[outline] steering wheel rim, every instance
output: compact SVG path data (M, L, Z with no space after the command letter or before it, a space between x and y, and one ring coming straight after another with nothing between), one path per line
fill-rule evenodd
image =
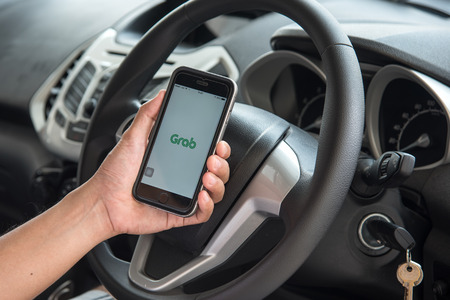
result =
M123 62L112 79L95 111L83 146L78 175L79 183L85 182L93 175L105 156L115 144L115 133L121 122L138 110L139 106L138 96L145 83L149 81L182 39L195 28L206 21L220 15L236 11L257 9L278 12L297 22L311 37L324 63L327 85L322 125L314 171L311 177L298 184L282 203L280 215L286 224L287 234L267 256L248 272L226 285L192 297L211 297L230 298L234 297L261 298L268 294L290 277L306 259L320 240L336 215L348 191L354 172L361 145L364 117L364 95L359 64L349 39L343 32L334 17L313 0L304 1L298 0L281 1L263 0L229 0L217 2L206 0L192 0L177 9L163 19L148 32ZM149 295L123 278L119 279L110 273L128 274L128 265L114 257L106 243L102 243L90 252L89 258L94 269L107 288L115 290L121 295L131 295L135 298L145 298ZM157 298L172 298L173 295L151 295ZM302 194L302 201L297 201L295 196Z

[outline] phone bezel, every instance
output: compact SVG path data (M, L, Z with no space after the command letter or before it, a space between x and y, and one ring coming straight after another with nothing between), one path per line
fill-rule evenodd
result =
M197 199L198 195L203 188L202 181L202 176L207 170L206 162L208 157L214 153L217 144L222 137L234 102L237 88L236 83L229 78L214 74L185 67L180 67L173 72L156 122L150 134L149 141L136 181L133 188L133 196L137 200L155 207L183 217L188 217L195 213L197 206ZM178 84L226 98L224 107L208 152L204 160L202 171L197 181L197 185L192 199L184 196L149 185L145 184L141 182L149 159L165 114L169 102L171 98L173 89L176 84Z

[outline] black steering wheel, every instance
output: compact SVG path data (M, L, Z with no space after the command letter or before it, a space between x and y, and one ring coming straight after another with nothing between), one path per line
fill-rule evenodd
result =
M347 194L354 172L361 145L364 117L364 97L360 67L352 45L334 18L314 0L220 0L191 0L173 11L151 29L125 59L113 77L96 109L84 143L78 174L81 184L93 175L105 156L115 145L115 134L121 123L135 113L140 106L138 96L145 85L152 77L183 38L200 24L219 15L244 10L263 10L281 13L298 23L311 37L324 63L327 80L326 97L320 136L318 141L306 133L271 114L247 105L236 104L224 139L231 143L233 155L230 159L231 176L224 199L216 208L210 221L202 225L173 230L162 234L140 237L131 264L114 256L107 242L103 242L90 252L89 259L96 274L109 291L118 299L158 299L189 298L260 299L272 292L290 277L309 256L323 236L339 210ZM197 278L206 278L228 263L239 263L239 258L246 268L234 278L203 289Z

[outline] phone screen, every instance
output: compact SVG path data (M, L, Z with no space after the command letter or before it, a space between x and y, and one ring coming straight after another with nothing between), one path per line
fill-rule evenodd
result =
M236 91L236 84L230 79L217 75L184 67L180 67L173 73L157 120L150 136L149 144L133 189L133 195L137 200L183 217L192 216L197 206L197 197L202 188L202 175L206 170L206 161L209 155L213 154L217 143L220 139L226 125L233 104Z
M141 183L189 198L193 198L200 177L220 120L226 101L225 97L217 95L179 84L174 84L170 98L149 158L142 177Z

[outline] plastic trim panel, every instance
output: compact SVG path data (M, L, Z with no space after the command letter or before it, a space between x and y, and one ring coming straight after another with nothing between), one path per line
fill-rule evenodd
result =
M271 90L281 73L290 66L296 65L303 66L317 75L325 84L326 80L326 75L319 66L319 62L311 60L299 54L292 51L282 50L277 50L266 54L257 59L252 65L248 67L242 75L241 82L241 92L246 103L262 108L270 112L274 112L272 105L271 94Z
M64 158L74 161L78 161L81 152L82 142L68 139L67 134L71 125L81 122L89 124L90 119L84 116L84 105L89 102L97 91L99 86L105 84L105 78L110 78L131 50L131 46L123 45L116 43L117 32L113 29L108 29L93 42L91 46L84 45L79 49L53 73L33 97L30 103L30 114L35 128L44 145L52 152ZM201 70L208 71L218 64L222 64L227 72L229 77L236 81L239 76L239 72L233 60L223 46L213 46L201 47L191 52L179 53L172 53L167 60L167 63L162 66L156 74L153 79L168 79L176 67L187 66ZM83 66L89 62L95 67L95 73L88 85L75 114L64 105L64 97ZM87 49L65 81L59 92L55 102L49 114L48 119L45 118L45 109L47 100L55 85L75 58L85 49ZM164 88L168 81L163 81L161 85L156 86L154 90ZM158 92L152 90L145 98L150 98ZM79 133L83 135L87 132L87 126ZM65 120L63 124L58 122L61 118Z

